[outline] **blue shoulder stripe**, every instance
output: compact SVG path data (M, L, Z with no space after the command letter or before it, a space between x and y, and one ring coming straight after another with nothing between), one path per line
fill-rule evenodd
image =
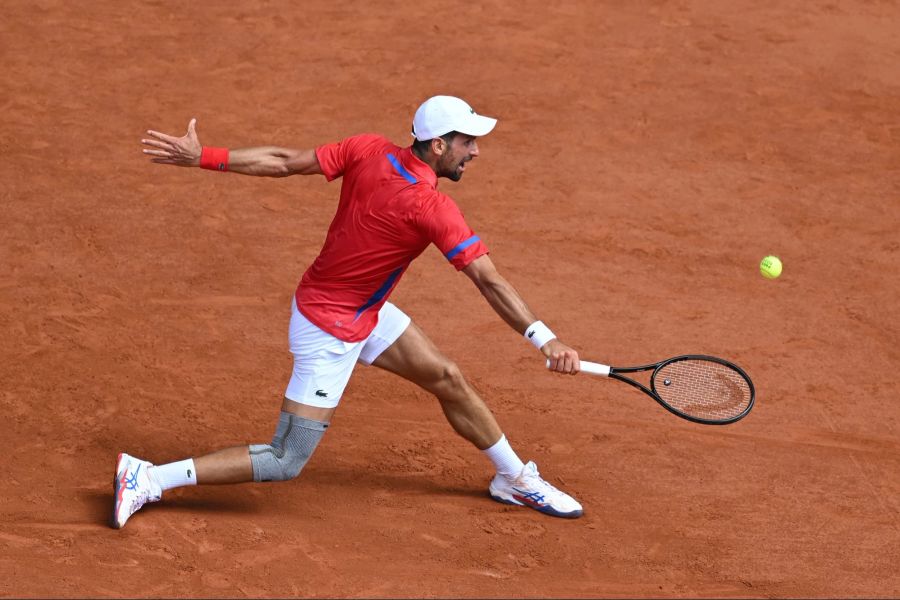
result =
M480 241L480 238L476 235L474 235L460 243L449 251L445 255L448 260L452 260L455 256L476 242Z
M413 184L417 183L416 178L411 174L403 167L399 161L391 152L386 155L396 171L406 179L409 183Z

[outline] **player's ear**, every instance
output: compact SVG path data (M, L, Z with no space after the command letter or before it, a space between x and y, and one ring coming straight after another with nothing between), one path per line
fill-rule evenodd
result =
M432 153L438 156L442 156L446 148L446 141L439 137L431 140L431 147Z

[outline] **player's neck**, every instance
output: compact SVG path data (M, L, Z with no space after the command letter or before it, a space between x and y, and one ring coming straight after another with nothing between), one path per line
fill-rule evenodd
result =
M437 161L438 157L430 152L422 153L413 146L411 148L412 154L418 158L427 165L437 174Z

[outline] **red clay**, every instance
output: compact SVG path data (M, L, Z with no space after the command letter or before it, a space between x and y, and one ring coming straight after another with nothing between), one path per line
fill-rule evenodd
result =
M626 597L827 597L900 595L900 410L896 401L900 330L900 125L900 6L890 2L696 2L463 4L328 2L231 4L214 8L167 3L79 3L11 1L0 18L0 203L2 207L0 305L0 399L6 455L0 492L0 596ZM323 443L299 480L284 484L182 489L137 514L121 532L107 528L115 457L120 450L161 462L270 438L290 369L286 333L293 287L321 245L339 190L319 177L266 180L151 165L139 152L144 130L180 131L193 116L205 144L308 146L369 130L406 143L412 114L419 102L437 92L464 96L480 112L501 118L460 184L442 183L535 312L587 359L624 366L691 352L721 355L745 367L757 386L759 403L747 419L728 427L704 427L677 419L629 386L585 376L566 378L546 374L539 355L495 316L471 284L431 249L416 262L393 297L481 389L518 451L586 505L585 518L569 522L494 503L486 495L491 465L450 430L430 396L373 368L360 368ZM771 252L785 261L782 278L768 282L757 273L758 260Z

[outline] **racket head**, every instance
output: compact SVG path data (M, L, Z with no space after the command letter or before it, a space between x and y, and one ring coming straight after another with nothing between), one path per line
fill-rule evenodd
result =
M727 424L740 420L750 412L755 403L755 389L749 376L738 366L721 358L703 355L684 355L671 358L656 365L650 379L650 388L655 399L671 412L690 421L706 424Z

